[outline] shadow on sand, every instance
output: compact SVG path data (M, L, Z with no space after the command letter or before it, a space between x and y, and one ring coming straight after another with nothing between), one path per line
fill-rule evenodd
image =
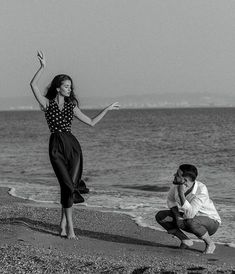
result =
M115 242L127 244L141 245L159 247L175 249L178 249L178 246L160 244L160 243L153 242L125 236L99 232L87 230L83 230L76 228L74 228L76 235L92 238L110 242ZM48 234L55 236L59 236L59 225L52 224L23 217L18 217L20 218L2 218L0 219L0 223L5 224L19 225L23 225L31 229L32 230ZM199 252L197 251L199 250L194 249L190 249L190 250Z

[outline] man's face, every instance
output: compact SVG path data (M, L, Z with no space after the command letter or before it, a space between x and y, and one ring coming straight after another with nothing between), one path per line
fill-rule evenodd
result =
M178 169L176 173L175 172L174 177L173 184L178 185L184 184L186 180L185 179L182 175L183 174L182 170Z

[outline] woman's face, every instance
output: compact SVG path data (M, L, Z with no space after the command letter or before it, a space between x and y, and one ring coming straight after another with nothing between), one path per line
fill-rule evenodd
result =
M70 80L66 80L62 82L61 86L57 89L60 95L64 96L65 97L69 97L71 92L71 86L72 84Z

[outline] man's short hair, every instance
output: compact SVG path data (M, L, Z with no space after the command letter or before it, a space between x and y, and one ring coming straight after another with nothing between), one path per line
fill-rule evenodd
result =
M189 164L183 164L179 166L179 169L183 172L182 176L185 177L190 177L192 181L195 181L196 177L197 179L198 172L197 168L193 165Z

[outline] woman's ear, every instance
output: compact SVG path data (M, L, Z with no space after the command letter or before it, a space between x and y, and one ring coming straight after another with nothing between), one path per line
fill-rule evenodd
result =
M60 88L56 88L56 91L59 92L60 90Z

